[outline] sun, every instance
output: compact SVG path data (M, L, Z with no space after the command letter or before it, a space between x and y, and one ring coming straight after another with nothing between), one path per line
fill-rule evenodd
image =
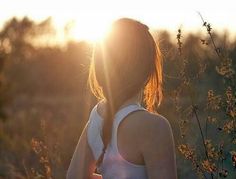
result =
M92 42L95 42L100 40L109 32L111 25L112 20L98 20L86 18L84 20L82 18L74 20L73 25L70 30L70 36L76 40L84 40Z

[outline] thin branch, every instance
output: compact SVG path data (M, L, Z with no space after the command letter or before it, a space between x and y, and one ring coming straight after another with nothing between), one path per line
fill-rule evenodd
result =
M203 18L200 12L197 12L199 15L203 23L203 26L205 26L208 33L210 37L212 43L214 47L214 49L219 59L222 60L222 57L220 56L219 49L217 48L211 32L211 28L209 22L207 25L207 23Z
M207 150L205 143L205 140L202 129L198 115L196 110L196 106L192 104L193 110L193 112L197 120L198 126L199 127L202 140L205 151L206 158L209 160L209 158Z

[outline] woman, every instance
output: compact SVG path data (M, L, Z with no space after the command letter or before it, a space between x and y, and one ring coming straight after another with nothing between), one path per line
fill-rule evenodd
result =
M155 108L161 103L162 97L162 61L160 52L147 26L137 21L125 17L114 22L110 32L103 41L96 45L90 67L89 82L92 91L96 97L100 100L91 112L89 120L83 131L70 164L67 175L67 179L82 179L93 178L116 179L177 179L173 134L169 122L162 116L155 112Z

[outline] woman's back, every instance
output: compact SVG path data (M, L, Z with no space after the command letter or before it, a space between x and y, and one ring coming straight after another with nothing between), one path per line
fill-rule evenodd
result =
M144 108L137 104L129 104L120 109L116 114L114 119L112 132L112 136L111 141L106 150L103 161L99 168L98 168L104 178L111 178L113 179L118 178L122 178L129 179L127 178L143 179L147 178L147 173L144 164L137 164L132 161L126 159L120 152L120 150L124 151L124 146L119 146L117 140L121 139L125 142L123 137L119 139L117 135L118 133L118 128L120 128L120 124L125 122L129 120L130 116L138 111L145 110ZM87 134L88 138L88 142L90 147L93 152L94 157L96 161L102 152L103 144L101 138L102 138L101 134L103 122L102 114L99 114L98 109L98 104L93 109L90 115ZM129 142L126 146L127 148L125 156L129 156L135 160L138 160L137 153L138 151L134 150L136 148L134 144L135 144L135 138ZM130 138L132 134L126 130L124 131L126 138ZM129 153L132 152L134 153Z
M99 168L98 168L102 175L105 179L109 178L116 179L114 178L137 179L144 179L148 178L147 171L144 160L144 157L142 153L142 149L146 147L146 141L152 140L144 137L148 135L150 129L154 135L158 135L161 131L153 131L153 129L161 127L161 123L166 122L168 126L169 124L166 119L161 116L155 114L149 113L146 109L142 107L138 104L131 103L123 106L118 110L113 121L112 136L111 141L106 150L103 161ZM102 105L97 104L91 112L89 120L88 129L87 133L89 146L93 152L94 157L96 161L102 152L103 145L101 133L102 129L103 121L103 112ZM159 145L159 149L164 148L167 150L165 146L160 146ZM160 140L160 145L163 143ZM168 155L166 158L168 159Z

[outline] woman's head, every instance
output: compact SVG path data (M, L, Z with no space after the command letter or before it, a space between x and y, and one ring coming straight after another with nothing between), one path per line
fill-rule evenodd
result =
M94 53L90 69L90 73L89 80L92 91L99 98L104 98L108 101L112 108L116 108L118 107L127 100L135 95L143 89L144 95L144 102L148 110L153 111L155 105L159 105L162 98L162 66L161 55L158 47L155 42L146 25L134 20L126 18L122 18L113 23L111 30L104 40L95 46Z

